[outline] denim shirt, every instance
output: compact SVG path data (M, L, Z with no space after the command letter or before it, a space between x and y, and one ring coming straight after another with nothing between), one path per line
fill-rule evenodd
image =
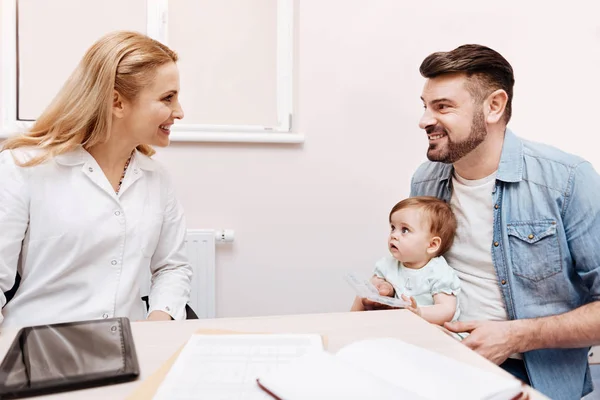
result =
M588 303L600 300L600 178L589 162L549 146L520 139L507 128L493 194L494 213L493 238L490 249L500 288L509 319L522 319L549 316L568 312ZM523 356L532 386L552 399L579 399L593 389L587 360L589 348L570 349L544 349L525 352ZM453 165L426 161L414 174L411 185L411 196L434 196L449 202L451 198Z

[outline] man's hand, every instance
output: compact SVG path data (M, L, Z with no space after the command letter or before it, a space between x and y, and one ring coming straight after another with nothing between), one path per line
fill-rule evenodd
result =
M443 325L450 331L458 333L465 332L470 332L469 336L462 340L462 343L479 354L498 365L504 362L511 354L521 352L519 348L522 343L522 339L517 334L512 321L471 321L467 322L448 322Z
M148 321L168 321L172 320L171 316L165 312L158 310L156 310L151 312L147 318Z
M395 290L391 284L384 279L376 276L371 278L371 283L378 289L379 295L389 297L394 297ZM366 310L389 309L394 308L389 306L382 304L374 302L365 298L362 299L362 304L365 309Z

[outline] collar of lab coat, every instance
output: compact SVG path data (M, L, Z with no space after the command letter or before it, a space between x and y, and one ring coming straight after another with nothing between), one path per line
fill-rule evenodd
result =
M81 165L93 157L81 146L79 146L72 151L55 156L55 161L60 164L66 166L74 166ZM143 154L136 149L133 160L138 167L143 170L153 171L156 170L156 163L149 157Z

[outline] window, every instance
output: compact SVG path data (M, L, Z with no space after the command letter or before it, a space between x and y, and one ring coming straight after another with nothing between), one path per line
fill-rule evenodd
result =
M0 15L2 26L0 45L2 96L0 106L1 125L0 136L28 128L51 100L73 70L88 47L98 38L109 31L120 29L140 31L168 45L178 52L182 86L181 99L186 116L182 123L174 125L171 137L176 141L303 142L303 136L291 132L292 114L293 0L107 0L98 1L58 0L43 2L36 0L3 0Z

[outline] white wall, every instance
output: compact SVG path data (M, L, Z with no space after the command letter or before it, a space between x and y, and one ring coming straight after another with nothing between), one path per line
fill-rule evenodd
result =
M375 261L386 253L387 213L393 204L409 194L410 175L425 156L426 138L416 125L423 108L419 99L423 82L417 70L423 58L433 51L448 50L465 43L481 43L500 51L513 65L516 75L513 121L510 126L524 138L546 142L590 159L600 169L600 158L594 145L598 130L600 43L600 4L596 1L572 1L553 6L510 0L492 3L473 0L449 3L439 0L418 3L393 0L303 0L297 2L296 112L293 128L307 136L303 146L222 144L173 144L158 155L172 173L191 228L235 228L236 242L218 249L217 315L221 317L336 311L348 310L353 296L342 275L351 270L369 274Z

